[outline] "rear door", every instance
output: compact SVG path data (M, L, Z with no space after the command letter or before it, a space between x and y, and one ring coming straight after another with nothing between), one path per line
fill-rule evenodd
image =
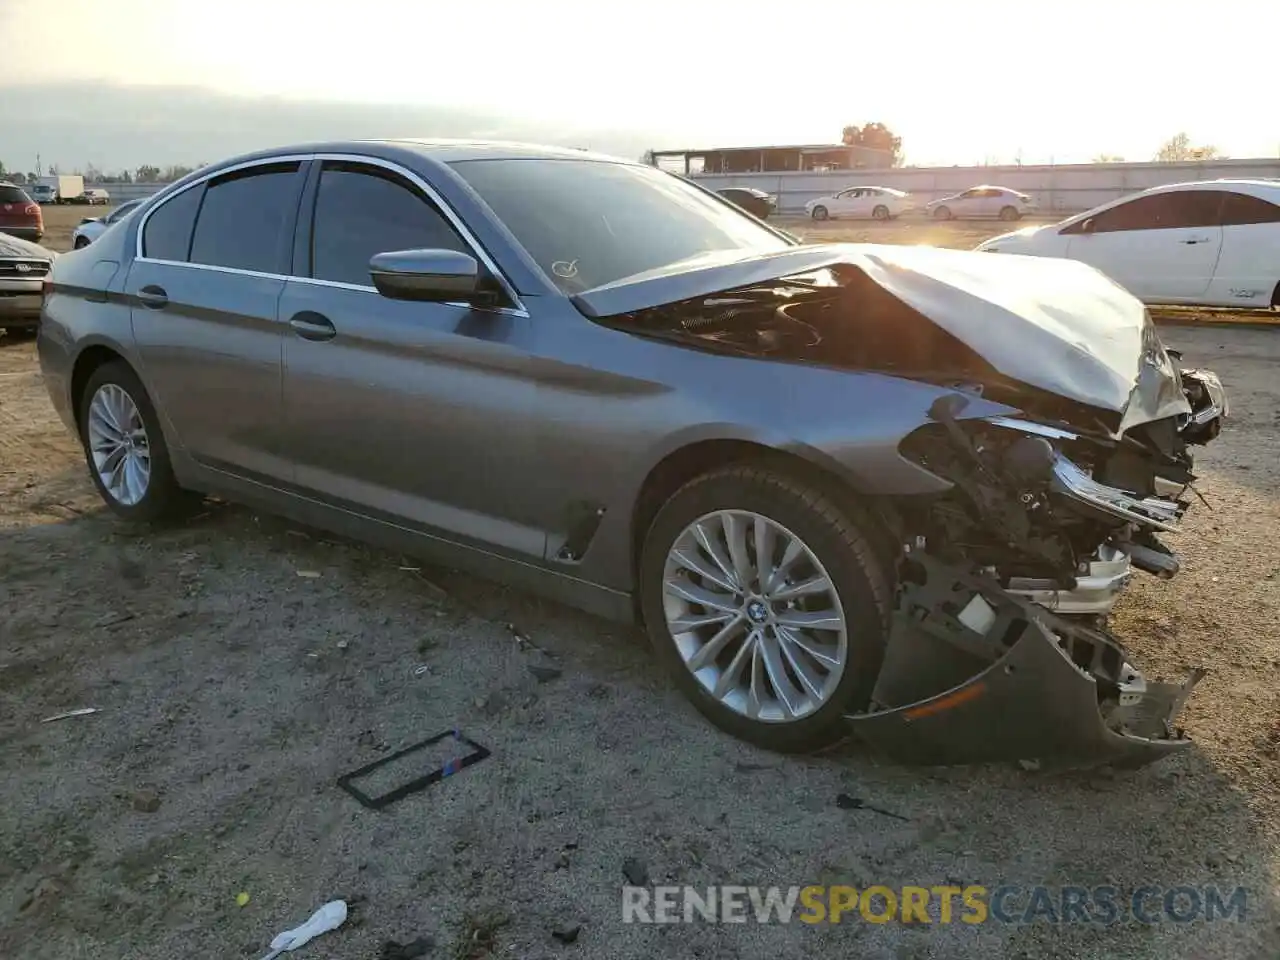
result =
M285 340L285 452L295 466L298 486L325 502L453 540L483 545L541 560L547 537L530 516L535 504L527 495L535 438L536 386L530 368L531 319L522 309L478 309L465 304L402 301L382 297L370 282L369 261L377 253L411 249L450 249L484 257L459 230L424 181L404 171L365 161L329 159L313 175L305 206L313 210L309 233L304 221L295 258L296 276L288 281L281 303L281 317L290 328Z
M148 213L141 227L141 255L134 260L124 288L132 306L133 328L146 382L173 426L179 443L197 462L243 476L268 480L289 480L290 466L279 454L282 374L282 327L276 312L292 248L293 228L306 164L294 161L257 163L191 186Z
M1222 247L1210 294L1205 298L1210 302L1251 307L1266 307L1272 305L1280 295L1280 205L1257 196L1233 191L1223 191L1223 204L1219 215L1223 230Z
M1220 222L1221 191L1188 190L1149 194L1118 205L1063 229L1070 239L1066 256L1098 267L1140 299L1153 303L1193 300L1205 296L1213 277L1222 245L1223 231Z

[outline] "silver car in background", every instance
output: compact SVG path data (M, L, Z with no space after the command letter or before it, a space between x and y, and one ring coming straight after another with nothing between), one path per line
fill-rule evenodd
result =
M145 198L129 201L117 207L104 217L98 218L83 218L72 234L73 249L79 249L88 245L110 226L123 220L133 213L143 203Z
M924 208L926 214L940 220L961 219L998 219L1004 221L1015 221L1038 210L1037 202L1029 195L1006 187L987 185L979 185L952 195L930 201Z
M208 492L520 586L613 619L641 623L671 680L721 729L771 749L806 752L854 733L901 760L942 763L998 759L1148 762L1189 743L1173 724L1193 684L1147 681L1119 640L1098 626L1134 568L1169 577L1179 562L1158 536L1175 527L1190 503L1177 493L1193 481L1191 447L1213 440L1228 409L1216 376L1175 366L1141 304L1094 269L1075 262L901 246L803 245L718 197L656 168L573 150L477 142L367 141L307 145L246 155L203 169L168 187L90 245L56 260L37 345L52 403L82 443L91 478L109 508L130 521L174 518Z

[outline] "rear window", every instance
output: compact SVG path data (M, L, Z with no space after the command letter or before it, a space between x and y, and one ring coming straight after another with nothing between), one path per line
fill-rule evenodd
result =
M29 203L30 199L22 189L16 186L7 185L5 186L0 186L0 203Z

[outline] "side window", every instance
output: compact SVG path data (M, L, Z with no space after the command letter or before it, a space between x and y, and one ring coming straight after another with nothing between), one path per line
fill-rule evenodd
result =
M1225 192L1223 198L1223 203L1220 213L1222 226L1255 224L1280 222L1280 206L1254 196L1232 192Z
M1213 226L1218 223L1218 212L1221 202L1221 193L1213 191L1183 191L1149 195L1115 207L1095 217L1093 233L1157 229L1174 229Z
M296 200L298 162L257 166L210 180L199 212L192 241L190 259L192 263L268 273L282 273L282 254L285 235Z
M184 262L188 261L195 218L205 189L203 184L186 190L167 201L153 211L147 220L143 233L142 252L144 257L151 259Z
M473 253L442 213L408 184L391 172L356 164L327 163L321 173L314 207L311 277L370 287L369 262L378 253L412 249L445 249Z

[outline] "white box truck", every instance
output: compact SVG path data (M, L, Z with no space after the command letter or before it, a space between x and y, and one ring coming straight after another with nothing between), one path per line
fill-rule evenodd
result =
M39 177L31 191L32 198L38 203L44 204L53 203L69 203L80 202L85 192L83 176L77 175L50 175Z

